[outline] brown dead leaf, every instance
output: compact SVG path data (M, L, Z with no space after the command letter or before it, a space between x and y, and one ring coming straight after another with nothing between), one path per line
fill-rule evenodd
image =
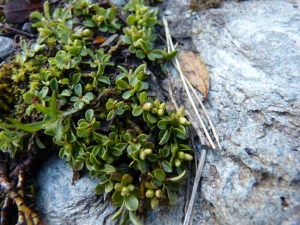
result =
M102 44L107 38L103 36L98 36L93 39L93 44Z
M200 91L203 95L203 99L206 99L207 97L210 84L210 79L208 71L205 64L198 55L197 55L192 52L190 52L186 51L179 54L179 60L182 71L185 76L194 87Z
M5 5L4 6L4 14L7 21L7 22L12 23L21 23L28 19L30 14L34 11L38 9L43 7L43 0L39 1L32 1L32 2L25 0L11 0Z

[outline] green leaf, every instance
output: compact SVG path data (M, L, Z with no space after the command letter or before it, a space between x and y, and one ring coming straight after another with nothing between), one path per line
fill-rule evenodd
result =
M127 17L126 22L129 26L135 25L136 19L135 15L133 14L131 14Z
M110 150L110 151L113 155L118 156L122 155L123 152L119 149L115 147L112 147Z
M131 37L127 36L128 35L123 35L122 38L122 42L126 44L131 45L133 43Z
M134 54L135 52L136 54L137 49L132 45L130 45L128 49L130 53Z
M77 95L78 96L82 96L82 88L81 84L76 84L74 88L74 90Z
M183 180L185 177L187 172L185 169L181 174L175 177L169 178L167 178L167 181L175 182L179 182Z
M102 75L104 71L104 66L101 62L100 64L99 62L98 67L97 75Z
M23 124L17 121L12 119L8 119L15 127L21 130L22 130L33 133L38 131L44 128L46 123L49 121L42 121L33 123Z
M57 119L57 112L58 112L56 100L56 91L53 91L51 101L51 114L54 119Z
M136 56L140 59L144 59L145 57L145 53L143 51L139 50L136 51Z
M117 87L119 88L128 89L129 87L129 83L128 85L125 81L121 80L117 80L116 83Z
M38 103L33 104L35 105L36 109L37 109L41 112L42 112L47 115L52 116L52 112L49 108L42 105Z
M176 204L177 200L177 196L176 193L175 193L168 188L166 188L169 200L170 200L170 204L172 205Z
M157 117L150 112L147 113L147 120L148 118L149 122L154 123L156 123L158 119Z
M155 55L151 52L150 51L147 55L148 59L152 61L155 61Z
M152 50L151 52L152 56L153 54L155 58L162 58L163 56L163 52L160 50L154 49L156 50Z
M134 108L132 112L133 117L134 116L138 116L142 114L143 110L142 106L138 106Z
M73 166L73 170L76 171L81 171L83 169L84 165L84 161L76 160L74 165Z
M27 52L27 48L26 41L23 39L20 44L22 50L25 54Z
M51 79L50 84L50 88L53 90L51 91L56 91L58 94L58 83L56 78L52 78L54 79Z
M129 196L124 196L125 205L126 207L129 211L133 211L137 210L138 206L138 199L136 198L132 195L127 195Z
M35 19L41 20L44 16L40 13L38 12L34 12L30 14L30 18Z
M49 90L49 88L44 86L40 92L39 93L39 97L40 99L44 99L47 95Z
M72 78L72 80L73 84L77 84L80 80L81 78L81 74L79 73L75 73Z
M56 131L56 135L55 136L57 141L61 140L63 135L63 125L61 120L58 120L57 123Z
M149 154L148 156L147 154L147 159L151 162L155 162L160 158L155 154Z
M176 55L178 51L179 50L174 50L176 51L173 51L164 56L165 61L166 60L170 60L173 59Z
M84 106L84 102L80 102L82 101L78 102L75 102L74 104L74 108L78 110L82 109Z
M149 44L143 40L140 40L140 46L145 54L146 53L149 51Z
M134 90L137 91L142 91L144 88L144 86L142 82L141 81L137 81L135 85L134 86Z
M158 128L161 130L166 130L168 125L168 121L162 120L160 120L157 124Z
M179 128L174 128L176 137L177 137L184 140L187 138L187 133L182 131L183 130L177 129Z
M166 172L165 174L164 170L160 169L157 169L153 171L153 174L157 180L162 181L164 181L166 177Z
M35 95L34 94L28 92L24 94L23 97L24 101L29 104L33 103L32 102L33 95L34 97Z
M102 76L101 75L98 79L98 81L99 81L108 85L111 85L111 83L108 77Z
M115 111L113 110L111 110L108 114L106 119L107 121L111 120L114 116L115 115Z
M137 74L142 71L146 68L146 64L142 64L136 68L134 72L134 74Z
M164 134L162 138L159 143L159 145L163 145L169 140L171 133L169 130L165 130Z
M38 147L42 149L46 148L46 147L41 141L37 135L35 138L35 141Z
M99 195L104 193L105 191L105 187L104 187L99 184L95 187L94 191L95 193L95 194Z
M168 161L164 160L162 162L162 166L165 172L170 173L172 172L172 167L170 163Z
M142 92L139 97L140 101L141 106L143 104L147 101L147 93L146 92Z
M118 220L121 216L124 210L125 205L123 202L122 206L118 209L118 211L111 216L111 220Z
M121 182L123 186L126 186L132 183L133 179L133 177L131 175L127 174L126 174L122 177Z
M139 143L147 141L148 137L149 136L145 134L141 134L136 138Z
M122 96L123 99L129 99L131 96L131 91L129 90L125 92L124 92Z
M94 111L91 109L87 110L85 113L85 117L88 122L91 122L94 116Z
M96 27L96 25L94 21L90 19L87 19L83 21L83 24L87 27Z
M130 221L135 225L143 225L143 224L137 217L133 211L129 211L129 213Z

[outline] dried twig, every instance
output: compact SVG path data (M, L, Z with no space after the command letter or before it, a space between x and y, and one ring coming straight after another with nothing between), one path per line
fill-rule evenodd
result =
M206 150L204 149L202 149L200 159L199 161L197 170L193 188L192 193L190 200L188 209L186 213L183 225L188 225L189 222L191 218L192 210L193 212L195 198L199 183L201 177L204 164L206 156Z
M206 156L206 151L204 148L201 152L201 155L199 161L195 179L191 197L189 202L184 221L183 225L188 225L189 221L192 221L192 215L194 207L195 199L196 194L201 176ZM208 147L210 144L212 149L215 149L215 146L203 123L198 111L197 110L186 83L190 84L189 83L184 76L180 67L180 65L176 56L173 62L175 67L178 71L190 101L205 134L206 138L207 138L209 143ZM172 51L175 49L174 48L166 19L163 16L163 21L165 28L167 43L168 52ZM204 137L203 141L201 136L202 132L200 132L196 134L200 137L200 140L202 144L206 139ZM212 128L217 141L220 148L220 145L217 137L214 128ZM206 111L205 109L205 113L207 117L208 118L209 118ZM199 104L204 107L202 103L201 105L202 102ZM187 113L187 116L189 117L191 116ZM193 121L191 117L189 120ZM197 96L195 92L193 92L196 96ZM211 125L210 119L208 119ZM193 127L195 126L197 127L196 123ZM173 79L168 79L171 80Z
M13 28L6 24L2 25L4 24L0 24L0 28L6 29L7 30L13 33L21 35L27 36L31 38L36 38L37 36L38 35L31 34L27 32Z
M198 96L195 90L195 89L190 83L185 76L185 79L189 87L192 91L194 95L199 103L210 125L216 141L218 145L219 149L221 149L221 145L220 145L218 136L214 126L207 112L207 111L202 102Z
M176 69L178 70L185 89L187 93L188 97L193 108L204 132L213 150L214 148L215 150L215 146L202 120L198 111L192 98L186 83L184 77L184 76L180 68L180 65L178 60L177 57L175 57L174 62ZM173 45L168 26L166 19L163 16L163 21L165 28L166 35L167 41L168 45L167 43L168 52L173 51L174 49L174 45Z

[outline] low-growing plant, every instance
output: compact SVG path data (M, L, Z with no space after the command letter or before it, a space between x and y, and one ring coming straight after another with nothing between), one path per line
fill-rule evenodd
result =
M47 0L44 4L44 13L35 12L30 15L39 33L38 41L30 46L25 41L21 42L22 53L17 54L8 74L2 69L1 76L5 78L0 85L1 96L6 83L15 97L6 102L8 108L0 121L0 149L14 158L25 152L30 152L33 146L40 148L48 148L49 143L58 149L60 158L65 159L75 172L88 171L90 176L98 178L100 183L95 187L95 194L111 194L112 203L120 209L110 218L114 220L120 219L123 225L130 221L135 224L141 224L139 212L141 208L155 209L161 205L174 205L177 201L177 192L188 173L185 163L192 160L192 149L188 146L186 129L190 124L185 117L185 111L183 107L176 111L168 108L167 103L148 96L150 68L161 68L153 63L148 66L144 62L160 62L171 59L176 55L176 51L168 54L165 50L154 49L157 36L153 32L157 23L157 10L144 5L144 0L131 0L123 9L131 13L127 18L127 27L121 28L122 24L117 20L117 7L103 8L86 0L79 1L69 1L64 8L57 7L53 12ZM116 52L110 54L108 50L100 48L91 41L98 35L107 35L118 32L124 45L118 46ZM121 55L128 50L140 65L127 65L127 56ZM22 79L13 79L22 70ZM35 58L39 63L34 63Z

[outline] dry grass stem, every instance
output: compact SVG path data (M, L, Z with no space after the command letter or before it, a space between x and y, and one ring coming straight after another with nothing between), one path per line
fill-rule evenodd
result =
M198 96L195 90L195 89L190 83L185 76L185 79L189 87L192 91L194 95L199 103L209 123L209 125L210 125L214 136L220 150L221 150L221 145L220 145L218 136L214 126L208 114L206 109L201 100Z
M183 84L186 91L191 104L195 112L203 130L213 150L214 149L216 148L202 120L194 102L192 98L187 85L185 81L184 76L180 68L180 65L178 60L176 56L174 59L175 66L177 70L178 70ZM174 50L174 45L173 45L168 26L166 19L163 16L163 22L165 27L167 42L167 47L169 52Z

